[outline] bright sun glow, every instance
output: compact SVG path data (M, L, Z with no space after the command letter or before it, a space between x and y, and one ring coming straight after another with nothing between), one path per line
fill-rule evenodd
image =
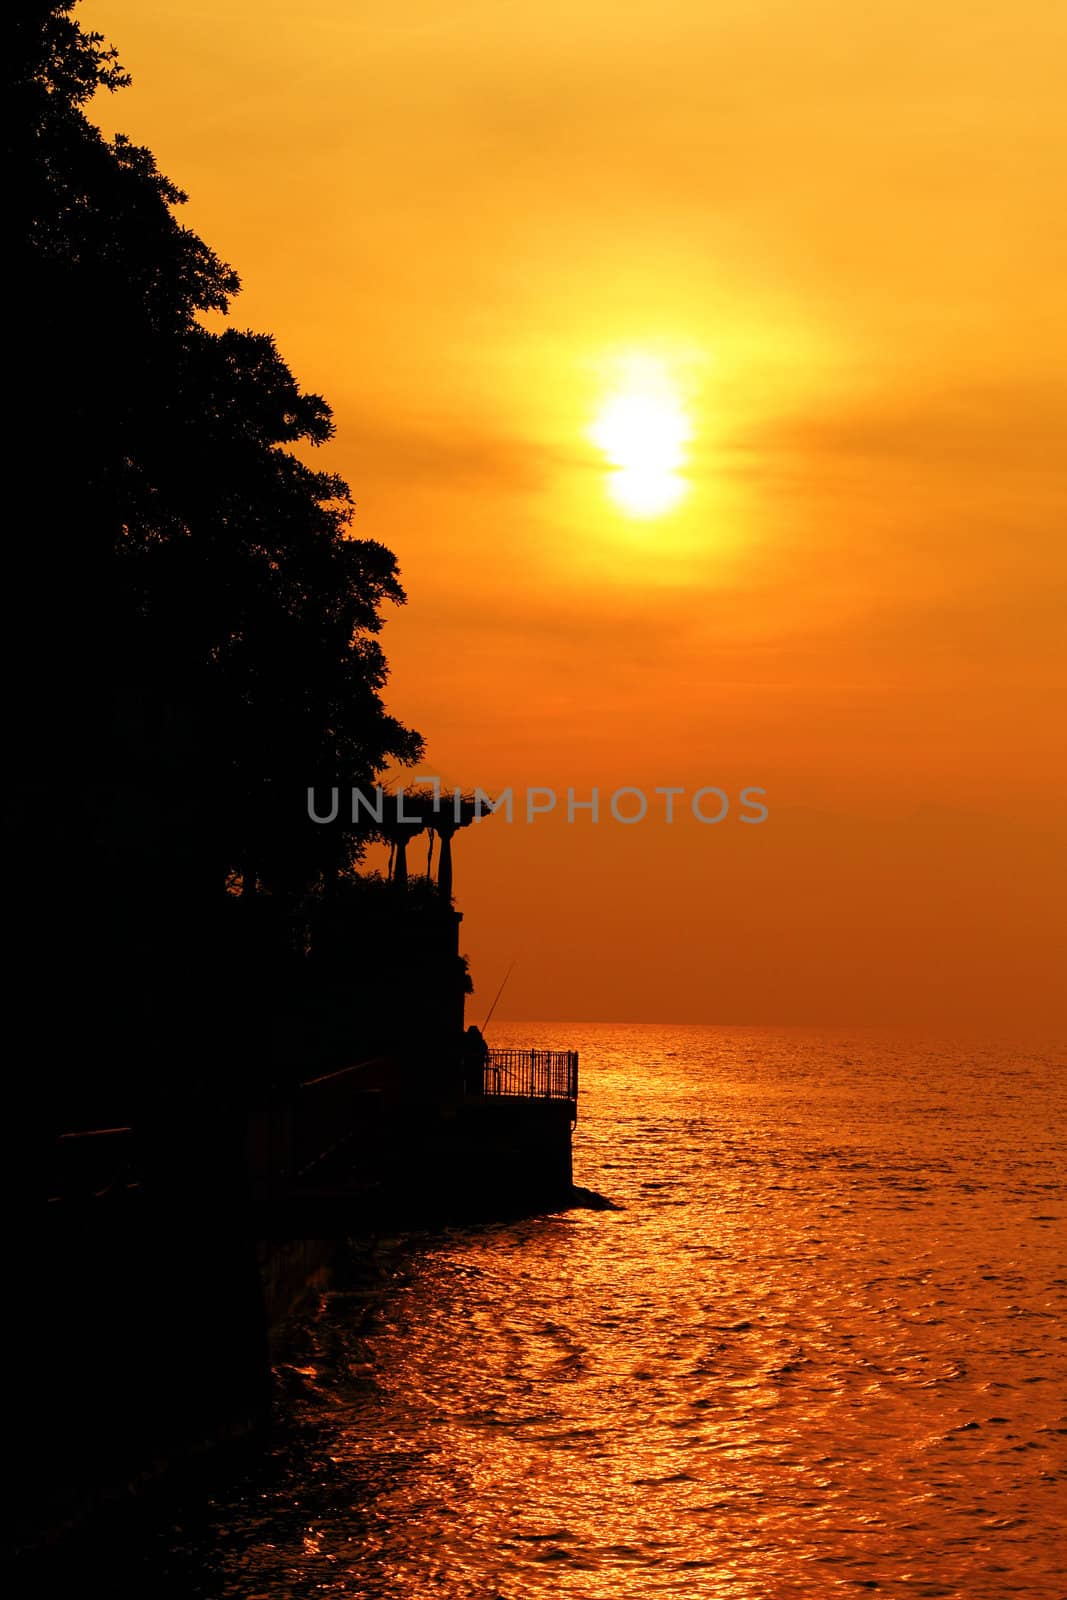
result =
M649 517L663 514L678 504L689 486L680 471L685 462L685 446L692 433L676 390L661 363L647 358L628 360L613 391L606 400L589 434L593 442L602 450L613 468L608 485L611 495L622 508L633 516Z

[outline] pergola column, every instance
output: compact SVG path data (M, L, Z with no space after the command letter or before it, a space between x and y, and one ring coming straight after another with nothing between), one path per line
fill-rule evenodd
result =
M406 851L409 836L405 833L398 836L394 843L393 881L399 884L406 885L408 881L408 873Z
M434 819L434 827L440 841L437 882L441 895L451 901L453 887L453 864L451 843L455 825L450 819L439 816Z

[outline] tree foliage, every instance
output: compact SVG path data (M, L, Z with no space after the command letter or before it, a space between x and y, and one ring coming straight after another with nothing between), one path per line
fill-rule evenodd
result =
M184 194L159 172L151 152L120 136L108 140L85 115L90 98L129 82L114 51L72 17L73 0L17 0L8 56L13 285L16 470L25 491L23 512L9 535L8 572L16 598L10 669L22 680L17 735L35 826L78 855L82 871L112 873L125 848L127 870L159 882L170 874L221 888L229 872L280 890L304 891L344 870L360 852L360 838L311 825L301 801L308 784L326 779L368 783L387 763L416 761L422 742L383 707L386 662L378 640L384 602L403 603L395 559L382 545L351 536L352 499L342 479L309 467L292 449L329 440L334 426L325 400L302 391L269 336L204 321L204 313L227 313L239 279L178 216ZM125 830L115 793L153 820ZM91 801L73 821L70 802L74 786Z

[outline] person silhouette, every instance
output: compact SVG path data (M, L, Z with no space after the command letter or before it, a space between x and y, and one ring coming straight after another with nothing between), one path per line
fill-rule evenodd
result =
M466 1092L470 1094L484 1094L484 1072L489 1060L489 1050L481 1030L473 1024L466 1028L464 1039L464 1059Z

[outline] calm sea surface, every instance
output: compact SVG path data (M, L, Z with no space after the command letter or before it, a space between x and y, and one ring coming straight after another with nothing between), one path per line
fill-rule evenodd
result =
M583 1096L575 1146L575 1179L625 1207L384 1243L369 1287L334 1294L296 1330L278 1379L285 1396L279 1441L271 1462L189 1524L169 1529L159 1577L196 1596L391 1600L662 1597L759 1600L862 1594L1063 1600L1067 1593L1067 1418L1067 1327L1062 1062L1054 1054L839 1035L696 1027L497 1025L491 1043L579 1048Z

